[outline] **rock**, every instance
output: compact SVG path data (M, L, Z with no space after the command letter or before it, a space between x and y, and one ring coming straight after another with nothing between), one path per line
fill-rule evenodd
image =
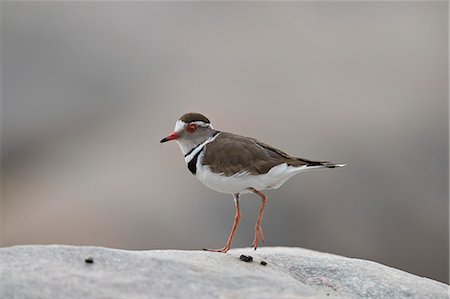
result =
M449 285L411 274L370 261L350 258L298 248L274 247L262 247L255 251L249 248L232 250L226 254L197 251L166 250L133 251L94 247L81 247L56 245L40 246L31 245L0 248L0 298L152 298L320 298L345 297L400 298L404 297L419 298L448 298ZM239 257L243 254L251 254L255 262L251 263L242 262ZM95 263L85 263L85 257L92 257ZM263 260L268 262L265 267L259 263Z

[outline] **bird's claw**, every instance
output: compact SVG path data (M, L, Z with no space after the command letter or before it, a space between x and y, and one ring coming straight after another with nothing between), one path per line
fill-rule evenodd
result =
M257 226L255 229L255 235L254 240L251 246L252 248L253 246L255 251L258 247L259 241L260 238L263 243L265 241L263 232L261 226Z
M228 246L223 247L225 248L219 249L211 249L203 248L203 251L214 252L225 253L231 248Z

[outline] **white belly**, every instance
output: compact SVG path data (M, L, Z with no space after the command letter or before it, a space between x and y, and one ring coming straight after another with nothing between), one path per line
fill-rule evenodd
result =
M289 166L285 163L276 166L270 169L269 173L258 175L251 175L246 172L241 172L229 177L221 174L213 173L208 166L200 164L204 155L202 152L197 161L197 165L196 177L205 185L211 189L220 192L230 194L251 192L248 188L253 188L259 190L275 189L279 187L291 177L296 174L306 170L306 166L298 167Z

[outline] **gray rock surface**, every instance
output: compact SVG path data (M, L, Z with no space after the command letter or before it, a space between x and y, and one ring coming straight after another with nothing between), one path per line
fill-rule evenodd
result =
M32 245L0 248L0 298L145 298L321 298L344 297L399 298L449 298L449 285L411 274L370 261L343 257L299 248L271 247L260 247L256 252L248 248L232 250L226 254L197 251L165 250L133 251L94 247L63 246L59 245L37 246ZM247 263L239 259L241 254L253 256L253 262ZM85 261L89 255L93 260L92 264ZM259 264L263 260L267 262L266 266Z

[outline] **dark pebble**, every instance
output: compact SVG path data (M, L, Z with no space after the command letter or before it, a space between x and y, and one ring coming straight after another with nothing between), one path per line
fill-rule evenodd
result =
M267 264L267 262L263 261L259 262L262 264L260 265L266 266Z
M247 262L252 262L253 260L252 256L241 255L240 258L242 261Z
M94 260L92 256L88 256L85 258L85 262L91 264L95 261Z

